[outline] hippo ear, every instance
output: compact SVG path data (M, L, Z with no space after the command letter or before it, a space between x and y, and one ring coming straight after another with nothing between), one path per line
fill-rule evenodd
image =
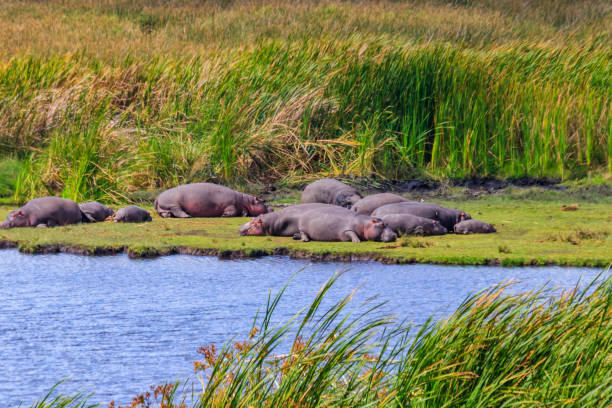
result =
M15 215L18 216L23 216L25 215L23 211L22 210L18 210Z

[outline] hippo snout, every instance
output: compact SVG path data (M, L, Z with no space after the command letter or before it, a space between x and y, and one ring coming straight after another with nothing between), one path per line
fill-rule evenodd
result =
M393 242L397 239L397 235L396 234L391 228L387 227L385 227L381 235L381 241L384 242Z
M248 222L242 225L239 229L239 233L241 236L245 236L247 233L251 225L251 221L248 221Z

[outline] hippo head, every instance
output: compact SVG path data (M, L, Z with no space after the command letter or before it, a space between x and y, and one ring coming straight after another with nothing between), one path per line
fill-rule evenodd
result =
M242 225L239 230L240 235L245 236L261 236L265 235L264 224L263 226L263 221L259 216Z
M446 228L437 221L433 220L435 221L432 221L432 228L431 235L444 235L448 233L448 232L447 228Z
M387 226L386 225L381 235L381 241L384 242L393 242L397 239L397 235L392 229Z
M460 214L460 221L468 220L472 219L471 215L462 211Z
M353 193L341 193L337 195L336 200L336 205L348 208L350 208L362 198L359 194Z
M106 219L114 215L114 211L113 209L109 207L105 207L104 211L105 215L105 219Z
M19 227L26 227L30 226L30 221L28 216L23 210L19 209L17 210L11 211L8 215L6 220L0 226L4 229Z
M384 224L382 220L378 218L372 218L365 222L363 235L366 240L371 241L379 241L390 242L395 240L396 236L394 232Z
M495 227L491 224L486 224L485 228L485 232L489 233L493 233L497 231L496 230Z
M257 197L253 197L249 200L248 207L248 211L249 215L253 216L257 216L259 215L268 213L269 211L263 200Z

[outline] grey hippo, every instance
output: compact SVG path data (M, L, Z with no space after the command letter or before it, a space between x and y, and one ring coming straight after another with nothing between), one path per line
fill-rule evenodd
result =
M142 222L148 222L153 220L149 212L135 205L131 205L118 210L114 217L114 222L135 222L133 223Z
M272 236L292 236L298 232L298 222L305 212L317 208L326 208L338 212L344 212L347 216L355 215L348 209L328 204L316 203L300 204L290 206L278 211L270 212L256 217L244 224L239 229L240 235L255 236L271 235Z
M398 235L418 235L422 236L439 235L447 234L448 230L437 221L427 218L417 216L410 214L389 214L381 217L384 223Z
M367 196L358 201L350 208L358 214L369 215L376 209L384 205L396 203L401 202L409 202L416 203L413 201L411 201L399 195L391 193L380 193Z
M459 223L454 226L455 233L460 234L488 233L492 233L496 232L495 227L491 224L487 223L474 219L469 219L471 220L466 220Z
M105 220L110 216L114 215L114 211L110 208L98 202L94 201L85 203L79 205L79 208L82 214L82 221L86 223L89 222L101 222Z
M356 189L345 184L335 179L322 179L312 183L307 186L302 193L301 198L301 203L322 203L335 205L349 208L362 198Z
M235 191L227 187L211 183L195 183L183 185L169 189L161 193L155 201L154 207L161 217L187 218L192 217L225 217L248 216L256 216L267 213L268 209L263 201L257 197Z
M399 202L401 203L390 204L382 206L373 211L371 215L375 217L381 217L385 215L396 214L410 214L439 221L448 231L453 231L454 225L464 220L471 219L471 216L463 211L455 209L440 206L435 204L427 203L421 203Z
M351 241L355 243L363 241L375 241L392 242L397 238L396 234L389 228L385 226L384 222L380 219L362 215L349 215L336 211L327 209L315 208L305 212L298 222L299 238L303 241Z
M6 220L0 226L0 228L31 227L49 227L74 224L79 224L82 220L82 215L78 205L73 200L56 197L41 197L29 201L22 207L9 213Z

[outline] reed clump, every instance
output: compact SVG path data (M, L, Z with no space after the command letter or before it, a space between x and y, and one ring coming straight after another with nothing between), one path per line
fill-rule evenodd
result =
M496 176L503 177L579 177L591 172L610 172L612 147L611 80L612 9L606 1L564 2L540 1L527 12L514 2L330 2L178 2L171 7L162 1L142 0L134 2L69 0L44 3L6 2L0 14L0 37L7 46L0 55L0 154L19 158L23 163L14 191L19 201L41 194L58 194L75 199L124 200L127 192L164 187L200 179L235 184L308 178L317 173L368 175L401 178L424 174L434 177Z
M311 305L288 322L274 326L274 312L284 291L271 298L254 325L247 342L228 343L218 349L213 345L200 348L202 359L194 364L201 386L194 398L181 392L180 384L167 384L135 398L131 407L225 407L229 406L288 407L438 407L545 406L594 407L605 406L612 399L612 378L610 374L612 343L611 280L607 278L578 289L554 295L549 287L517 295L509 292L507 283L495 286L467 298L449 318L437 322L431 319L412 332L410 326L381 315L377 305L372 305L360 313L349 313L346 309L353 295L347 296L329 308L322 307L322 301L338 277L334 276L320 291Z

